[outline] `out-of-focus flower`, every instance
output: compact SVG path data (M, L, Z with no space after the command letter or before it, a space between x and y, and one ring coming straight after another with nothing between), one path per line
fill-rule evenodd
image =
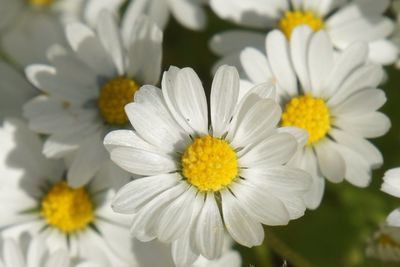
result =
M35 237L43 238L47 248L52 252L58 249L65 249L72 258L89 259L100 263L110 261L112 266L120 266L124 263L133 260L130 249L131 242L128 234L127 217L113 213L110 207L110 201L114 194L107 184L107 174L99 173L86 187L72 188L63 180L65 170L63 162L46 159L41 153L42 143L37 135L30 131L24 123L17 121L5 121L0 130L1 149L0 154L0 193L1 197L0 210L0 227L2 235L6 238L17 238L26 232Z
M217 71L213 81L210 98L211 124L209 128L207 102L201 81L191 68L180 69L172 67L163 75L162 90L152 86L144 86L135 96L135 102L127 105L125 110L135 131L123 130L109 132L104 141L113 161L127 171L147 177L134 180L120 189L112 203L114 211L126 214L133 214L131 233L140 240L147 241L157 238L163 242L172 243L173 259L178 266L186 266L195 261L199 254L209 259L220 258L224 241L224 225L231 236L240 244L250 247L262 244L264 233L261 223L269 225L283 225L304 214L305 206L302 198L310 183L309 173L285 165L300 146L294 135L303 141L307 139L305 131L294 127L277 130L276 126L280 119L281 109L274 99L274 92L268 83L254 87L239 103L239 76L235 68L224 66Z
M127 15L124 20L123 24L128 34L129 33L129 29L134 22L132 21L140 15L148 15L161 29L165 28L171 15L171 13L179 23L188 28L194 30L200 30L204 28L206 24L206 14L204 6L206 0L132 0L128 7L126 13Z
M0 253L0 266L3 267L101 267L99 265L85 261L79 261L75 263L72 262L67 250L62 249L58 249L52 252L49 251L43 239L39 237L32 238L28 235L16 240L9 238L0 242L2 250Z
M250 81L255 84L268 81L272 81L276 84L279 101L283 109L281 126L295 126L303 128L308 132L309 138L306 146L298 151L289 164L303 168L313 175L314 182L306 199L309 208L315 208L319 206L324 190L324 177L335 183L342 182L344 178L352 184L361 187L366 187L371 181L371 170L381 165L383 161L380 151L364 138L379 137L386 133L390 127L390 122L386 115L376 111L387 101L384 92L376 88L382 79L383 71L380 66L368 62L368 47L361 43L354 43L335 58L331 40L325 31L314 33L308 26L302 26L295 29L289 42L281 31L276 30L267 35L265 53L253 48L248 48L242 51L240 55L241 63L245 73Z
M393 36L392 37L392 41L395 43L399 50L400 50L400 1L398 0L394 0L392 4L392 10L394 11L396 18L396 24ZM396 67L399 68L400 68L400 59L398 59L396 63Z
M40 90L46 92L26 104L24 108L24 114L29 119L30 129L51 136L46 140L43 150L44 154L49 157L59 158L67 155L73 157L73 161L68 171L67 178L69 184L75 187L85 185L102 166L107 165L110 179L123 176L126 180L129 176L112 163L102 143L105 134L111 129L124 127L128 122L128 118L124 112L124 106L133 100L135 94L143 84L154 84L158 82L161 70L162 46L162 33L157 26L144 16L136 20L132 30L129 35L122 35L115 19L109 12L103 11L99 17L96 33L84 24L76 23L67 26L66 33L72 51L56 46L49 51L49 60L52 65L30 65L26 71L28 79Z
M389 261L400 262L400 228L396 227L392 227L385 225L380 228L380 230L375 233L373 237L369 240L366 249L366 256L377 259L384 261Z
M383 179L384 181L381 187L381 190L393 196L400 198L400 168L395 168L389 170L385 172ZM400 208L398 208L390 213L387 219L387 224L394 227L400 227Z
M63 30L63 23L67 23L72 21L83 20L88 22L94 24L101 9L106 9L116 12L124 0L0 0L0 31L2 34L0 39L2 48L7 55L18 64L23 67L29 64L36 63L46 63L46 52L51 45L60 44L64 45L66 43Z
M334 47L339 50L343 50L356 41L363 41L368 43L370 61L384 65L394 63L398 57L398 49L388 37L394 32L394 23L383 13L389 8L390 0L355 0L347 1L341 0L337 1L325 0L299 0L281 1L267 0L263 1L253 0L232 0L228 1L210 0L210 4L213 10L222 18L228 19L242 25L258 28L263 30L270 29L279 29L283 31L286 37L290 39L294 28L300 25L308 25L314 31L325 29L331 40ZM239 51L248 46L263 50L265 37L265 33L261 33L242 30L232 30L214 36L210 43L211 49L217 54L224 57L221 64L228 62L237 64Z

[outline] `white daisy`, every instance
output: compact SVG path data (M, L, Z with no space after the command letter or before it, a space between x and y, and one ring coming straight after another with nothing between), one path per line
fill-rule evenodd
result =
M0 61L0 94L4 96L0 98L0 126L3 119L7 117L22 117L22 108L23 104L36 95L36 91L34 87L28 82L24 76L7 63Z
M121 170L112 163L102 143L103 137L110 129L123 127L128 123L128 119L124 112L124 106L133 100L134 93L139 90L140 85L147 84L156 84L159 79L161 69L162 47L162 33L157 26L144 17L136 21L130 34L122 36L114 18L107 12L102 12L99 18L96 33L82 23L75 23L67 26L66 31L67 37L73 51L66 50L59 46L55 46L49 53L49 60L52 65L32 65L27 68L26 73L28 78L34 85L45 93L35 98L24 107L24 113L29 120L31 129L37 132L50 135L45 143L43 151L47 157L62 157L73 153L73 161L67 175L67 179L70 185L78 187L84 185L103 164L109 165L110 177L118 177L122 175Z
M0 31L2 32L1 41L2 48L6 54L22 67L32 63L42 63L46 62L46 52L49 47L54 44L66 44L62 24L62 23L79 20L84 20L93 23L102 8L116 11L124 1L122 0L0 0Z
M2 251L0 251L0 267L73 267L93 267L98 266L86 261L84 262L73 263L67 251L62 249L55 250L54 252L49 252L44 242L43 238L32 238L29 236L25 236L17 241L9 238L2 241Z
M383 179L384 181L381 187L381 190L393 196L400 198L400 168L395 168L389 170L385 172ZM387 219L387 223L391 226L398 227L400 227L400 208L398 208L390 213Z
M206 97L201 82L195 72L191 68L180 69L173 67L163 75L162 91L152 86L144 86L135 96L135 102L127 105L125 110L135 131L121 130L108 133L104 142L111 155L111 159L122 168L132 173L145 176L129 183L119 190L113 202L114 211L126 214L135 214L131 228L132 235L144 242L156 238L167 243L172 242L173 261L179 266L188 266L200 254L209 259L216 259L221 255L225 227L235 241L249 247L262 244L264 233L261 223L269 225L283 225L304 214L305 206L301 198L309 186L310 178L308 174L298 169L285 166L299 145L293 135L282 131L288 131L306 140L306 132L298 128L276 129L282 111L275 101L263 97L273 97L271 86L264 84L255 87L238 104L239 77L235 68L224 66L217 71L212 86L210 99L211 121L209 129Z
M366 255L369 257L381 260L387 262L387 261L400 262L400 228L396 227L391 227L384 224L380 230L375 233L373 237L368 242L366 249Z
M6 238L16 238L27 232L34 237L38 236L42 238L51 252L60 249L68 250L71 257L88 259L101 262L108 260L115 265L120 266L124 262L131 261L130 244L126 216L119 216L113 213L110 207L110 199L114 194L114 190L108 190L106 180L108 178L106 173L99 172L93 180L85 187L75 189L68 186L64 179L64 165L59 161L52 161L45 158L41 153L42 144L38 136L33 133L23 123L15 121L5 121L0 131L1 148L0 155L0 227L2 235Z
M263 53L253 48L248 48L241 52L240 57L242 66L249 80L256 84L271 80L276 84L279 101L284 111L282 116L281 125L286 126L295 126L303 128L308 132L309 138L306 146L297 152L290 164L303 168L313 175L314 182L306 199L309 208L315 208L319 206L324 190L324 177L335 183L342 182L344 178L355 186L366 187L371 181L371 170L381 165L383 160L380 151L364 138L373 138L381 136L387 132L390 127L390 121L385 115L376 111L387 101L384 92L376 88L382 79L383 71L380 66L367 62L368 48L365 44L355 43L335 57L331 41L325 30L314 33L308 26L300 26L294 30L289 42L281 31L276 30L267 35L266 42L266 47Z
M129 31L134 19L140 15L148 15L161 29L165 28L171 15L171 13L179 23L188 28L194 30L199 30L204 29L206 22L206 14L204 6L206 0L132 0L127 9L125 18L123 22L124 27Z
M268 29L280 29L285 33L286 37L290 38L295 27L301 25L308 25L315 31L322 29L326 30L335 48L339 50L343 50L355 41L363 41L369 44L369 59L373 62L386 65L394 63L398 56L398 49L388 38L393 33L394 23L383 13L389 8L390 0L336 0L295 0L281 1L267 0L263 1L255 0L232 0L228 1L210 0L211 7L221 18L228 19L242 25L261 29L265 32ZM217 54L226 58L222 61L237 62L238 52L249 45L262 51L265 33L256 32L241 30L232 30L216 35L210 42L211 49Z

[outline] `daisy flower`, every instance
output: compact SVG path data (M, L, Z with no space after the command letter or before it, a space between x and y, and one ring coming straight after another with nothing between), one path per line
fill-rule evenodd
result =
M161 29L165 28L171 15L182 25L192 30L199 30L204 29L206 22L206 14L204 6L206 0L132 0L126 11L127 15L124 20L123 23L129 34L129 28L135 18L142 14L149 16Z
M70 188L64 178L64 166L63 162L46 159L41 153L42 144L38 136L29 130L26 125L18 121L5 121L0 131L1 148L0 155L0 203L0 227L2 236L6 238L17 238L27 232L34 237L43 238L47 248L52 252L58 249L65 249L72 258L87 259L101 262L110 261L114 267L131 260L129 231L126 216L114 214L110 207L110 201L115 192L109 189L106 182L108 178L106 173L100 171L88 186L77 188Z
M135 102L127 105L125 110L135 131L123 130L109 132L104 142L114 162L131 173L144 176L129 183L120 189L112 203L113 210L119 213L134 215L131 230L132 235L142 241L148 241L157 238L163 242L171 243L174 262L179 266L189 266L200 254L209 259L217 259L221 254L224 241L224 224L229 234L239 243L249 247L262 244L264 232L261 224L272 225L283 225L304 214L305 208L302 197L309 185L310 177L306 172L285 165L300 145L294 135L303 140L307 139L306 133L298 128L275 129L281 115L281 110L274 100L268 98L274 95L268 84L257 85L238 103L239 77L235 68L223 66L216 73L212 86L210 99L211 121L209 128L207 101L201 82L195 72L190 68L180 69L173 67L163 75L162 90L152 86L144 86L135 96Z
M392 227L385 225L379 230L375 233L373 237L368 242L366 249L366 254L368 257L378 259L382 261L389 262L387 261L396 262L400 262L400 228L396 227Z
M396 197L400 198L400 168L395 168L387 171L384 175L383 179L384 181L381 187L382 191ZM387 219L387 221L388 225L396 227L400 227L400 208L399 208L390 213Z
M62 24L67 22L79 20L84 20L93 24L99 13L103 8L115 11L121 6L124 0L0 0L0 31L2 32L1 41L2 48L5 53L21 66L25 66L32 63L46 62L46 52L49 47L54 44L65 44L65 39Z
M279 1L267 0L263 1L253 0L244 1L240 0L223 1L219 0L210 0L210 5L216 14L222 18L230 20L240 25L258 28L264 31L268 29L280 29L289 40L292 36L293 29L300 25L307 25L314 31L325 29L335 49L343 50L355 41L363 41L368 43L369 49L368 57L373 62L386 65L394 63L398 57L398 50L394 44L389 38L394 30L394 23L384 14L390 5L390 0L352 0L348 1L342 0L337 1L331 0L297 0ZM214 36L210 44L212 50L217 54L224 57L223 62L237 62L239 51L248 46L263 49L265 33L254 32L245 30L232 30Z
M0 267L73 267L93 267L97 266L92 263L86 262L82 262L75 264L72 263L67 251L62 249L59 249L53 252L49 252L45 245L43 238L32 238L28 236L17 241L9 238L4 240L2 243L2 250L0 253Z
M123 127L128 123L128 119L124 112L124 106L133 100L134 95L142 84L157 84L160 75L162 51L162 33L157 26L144 17L137 19L130 34L123 36L113 16L105 11L100 14L96 31L81 23L70 24L66 28L66 34L72 51L55 46L49 52L49 60L52 65L43 65L39 64L31 65L26 69L27 78L43 93L26 104L23 111L33 131L49 135L42 152L47 156L57 158L72 155L73 161L66 177L70 185L77 187L84 185L102 166L109 165L109 177L120 177L122 171L111 162L102 142L105 135L110 129Z
M392 10L394 11L396 18L396 25L394 33L392 37L392 41L396 44L397 47L400 51L400 1L398 0L394 0L392 6ZM398 59L396 63L396 67L399 68L400 68L400 59Z
M301 167L313 175L314 181L310 191L306 197L307 207L312 208L318 207L322 198L324 189L324 177L335 183L342 182L344 178L353 185L360 187L366 187L371 181L371 170L381 165L383 161L380 151L365 139L379 137L386 133L390 127L390 121L385 115L377 111L386 101L385 92L376 88L382 80L383 71L380 66L368 62L368 47L361 43L355 43L346 49L336 57L331 40L325 31L314 32L307 26L300 26L294 30L290 42L279 29L272 32L266 37L264 54L255 48L248 48L241 52L240 57L241 63L245 73L251 82L256 84L267 81L276 83L278 99L283 110L281 121L281 126L296 126L305 129L309 135L307 145L299 150L290 162L294 166Z

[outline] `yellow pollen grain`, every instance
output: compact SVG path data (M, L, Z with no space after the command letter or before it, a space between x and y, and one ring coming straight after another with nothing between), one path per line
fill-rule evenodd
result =
M53 4L54 0L28 0L29 4L33 5L34 6L41 7L45 7L49 6Z
M282 126L294 126L299 127L304 129L308 132L309 136L307 144L311 145L325 137L331 128L331 121L330 112L324 100L310 96L299 96L292 99L286 106L284 111L282 115Z
M111 125L123 125L128 122L128 118L124 110L125 105L133 101L135 93L139 90L140 85L133 80L123 77L119 77L109 81L102 87L97 103L99 111L101 115L105 122Z
M197 187L201 191L205 192L210 191L218 191L232 183L234 179L238 176L238 165L236 152L234 151L226 141L208 135L202 137L196 138L193 143L186 148L181 160L183 177L186 177L189 183Z
M43 198L41 204L41 214L47 223L47 224L56 228L65 233L71 233L85 228L94 220L93 205L88 193L84 188L79 188L75 189L68 186L66 182L62 181L54 185Z
M292 32L297 26L302 25L307 25L314 31L320 30L324 28L324 23L323 19L319 17L310 11L286 11L283 16L279 22L279 27L288 39L290 39Z

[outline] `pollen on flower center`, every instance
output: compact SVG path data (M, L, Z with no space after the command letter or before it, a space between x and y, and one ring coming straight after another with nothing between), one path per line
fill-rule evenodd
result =
M49 5L53 4L54 0L28 0L29 4L30 4L34 6L42 7L51 6Z
M285 34L288 39L290 39L292 32L297 26L302 25L308 25L312 30L316 31L320 30L324 27L324 23L323 19L319 17L312 12L308 11L286 11L279 22L279 27L284 34Z
M128 122L128 118L124 110L125 105L133 101L134 95L139 88L139 84L133 80L123 77L118 77L107 82L102 88L97 102L99 111L103 118L106 123L113 125L123 125Z
M68 186L66 182L62 181L54 185L43 198L41 204L41 214L49 225L55 227L65 233L71 233L85 228L94 220L93 205L88 193L84 188L79 188L75 189Z
M207 135L207 136L196 138L192 144L187 147L181 159L183 176L187 178L188 182L197 187L201 191L218 191L227 186L238 176L238 165L236 152L234 151L226 141Z
M284 113L282 115L282 126L294 126L306 129L309 135L308 146L320 140L325 137L328 132L331 128L331 123L330 112L324 100L310 96L299 96L294 98L286 105Z

